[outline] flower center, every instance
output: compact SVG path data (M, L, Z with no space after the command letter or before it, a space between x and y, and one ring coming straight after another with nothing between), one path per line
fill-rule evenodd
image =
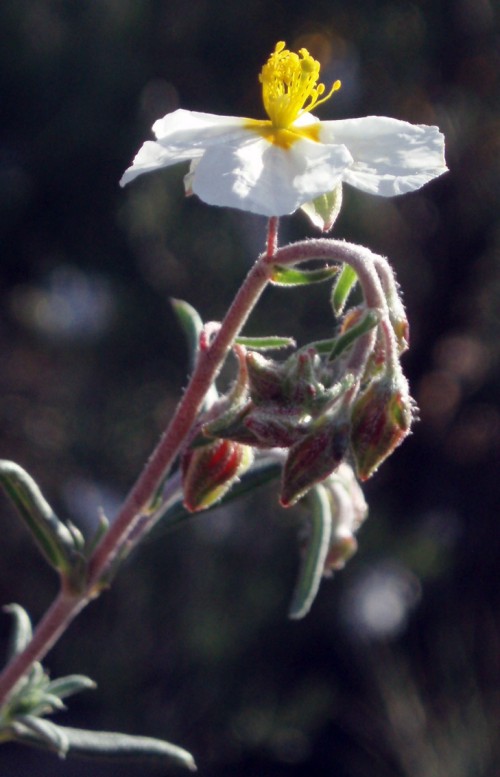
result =
M310 111L327 100L340 88L341 84L338 80L334 82L328 94L324 96L325 90L325 84L318 83L320 68L320 63L313 58L305 48L300 49L298 54L285 49L285 44L282 40L276 44L275 49L262 69L259 79L262 84L262 91L264 107L274 129L279 130L288 129L299 116Z

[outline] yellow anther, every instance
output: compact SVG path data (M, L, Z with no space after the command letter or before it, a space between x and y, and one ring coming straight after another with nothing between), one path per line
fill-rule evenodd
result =
M330 98L334 92L340 88L340 80L335 82L327 95L323 97L325 90L325 85L318 82L320 70L320 63L313 58L305 48L300 49L298 54L285 49L285 42L281 41L276 44L275 49L262 69L259 78L262 84L262 91L264 107L273 127L277 129L288 129L301 114L310 111Z

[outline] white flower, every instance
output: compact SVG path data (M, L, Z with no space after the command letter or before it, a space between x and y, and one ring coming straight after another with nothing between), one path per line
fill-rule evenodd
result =
M329 98L341 85L337 80L326 97L324 84L318 83L320 65L303 48L298 54L285 50L285 43L279 42L260 74L264 104L269 120L259 120L222 116L181 110L168 114L153 125L156 141L146 141L119 183L125 185L139 175L184 161L191 161L190 172L186 178L186 188L209 204L233 207L270 217L289 214L323 194L331 192L343 181L372 194L392 196L415 190L447 170L444 158L444 138L436 126L416 125L390 118L374 116L338 121L319 121L310 111Z

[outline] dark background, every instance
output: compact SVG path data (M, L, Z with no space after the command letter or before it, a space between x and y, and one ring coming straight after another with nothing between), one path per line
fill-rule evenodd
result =
M323 62L323 80L342 79L343 89L320 111L322 118L356 117L372 113L440 126L446 136L449 173L415 194L386 201L348 189L335 234L391 257L403 289L412 329L412 349L403 362L421 411L414 433L365 488L371 516L360 534L360 550L345 571L325 583L309 617L299 623L286 620L287 606L297 570L296 515L279 509L274 487L195 520L173 535L157 530L122 571L111 590L81 615L46 660L53 676L82 671L97 680L100 689L75 698L58 722L167 738L192 750L205 777L288 777L331 774L342 777L496 777L500 772L500 702L499 459L500 415L498 410L500 187L499 40L493 1L245 0L2 0L0 7L0 295L0 455L25 466L60 513L88 530L101 503L112 517L168 419L187 377L187 350L167 300L172 296L189 300L206 320L220 319L264 240L265 219L182 199L183 166L142 178L123 191L116 184L155 120L175 107L262 118L257 74L278 39L307 48ZM1 498L0 602L20 602L37 621L56 592L56 577L45 565L6 500ZM302 343L331 333L326 286L305 290L269 290L247 329L248 333L293 335ZM113 767L58 758L9 745L0 752L1 777L161 774L145 766ZM313 234L304 217L282 219L282 242ZM0 637L6 645L10 617L0 616Z

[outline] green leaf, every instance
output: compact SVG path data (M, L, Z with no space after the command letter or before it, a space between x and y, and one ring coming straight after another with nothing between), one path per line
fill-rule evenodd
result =
M174 311L187 339L191 358L191 366L194 365L199 347L199 338L203 328L203 322L197 311L188 303L182 300L172 298L171 303Z
M198 353L200 336L203 330L204 326L203 322L197 311L188 303L182 300L172 298L171 303L174 311L187 339L190 356L191 370L195 366ZM217 390L214 383L207 392L203 404L204 409L209 407L218 399Z
M11 730L13 739L21 743L54 751L61 756L79 756L89 758L112 760L120 762L133 761L152 761L166 766L175 765L184 767L191 771L196 771L196 765L192 755L182 748L161 739L110 732L85 730L53 724L52 722L31 716L24 716L12 725Z
M344 264L337 280L332 290L331 303L335 316L340 316L343 312L347 299L352 288L357 280L357 275L350 265Z
M332 532L332 519L330 502L326 488L319 483L308 493L307 504L311 506L310 525L310 533L307 539L307 544L298 579L289 610L289 617L293 619L302 619L309 611L318 591L322 577Z
M63 572L68 572L73 567L75 552L75 547L72 534L65 525L58 518L43 496L34 480L19 466L13 462L0 460L0 483L18 511L48 562L56 569Z
M296 342L293 338L285 337L237 337L235 340L236 343L250 349L261 351L273 350L294 347L296 346Z
M66 754L70 745L64 729L45 719L31 715L24 715L17 718L11 728L15 735L15 740L29 744L37 745L55 752L63 758Z
M353 344L354 341L374 328L380 322L380 317L376 310L371 309L367 311L358 323L352 326L345 332L337 338L330 354L329 360L332 361Z
M74 674L55 679L49 682L46 687L46 692L56 696L60 699L65 698L87 689L92 690L97 687L95 682L85 675Z
M313 284L329 280L338 273L338 267L326 267L313 270L304 270L276 265L273 270L272 276L270 280L274 285L285 286L297 286Z
M26 611L19 605L14 603L3 607L3 611L13 616L14 622L11 633L8 651L8 659L10 660L23 651L32 639L32 629L30 619Z
M94 534L87 539L85 549L85 557L90 558L99 543L109 529L109 522L103 511L100 510L98 524Z

